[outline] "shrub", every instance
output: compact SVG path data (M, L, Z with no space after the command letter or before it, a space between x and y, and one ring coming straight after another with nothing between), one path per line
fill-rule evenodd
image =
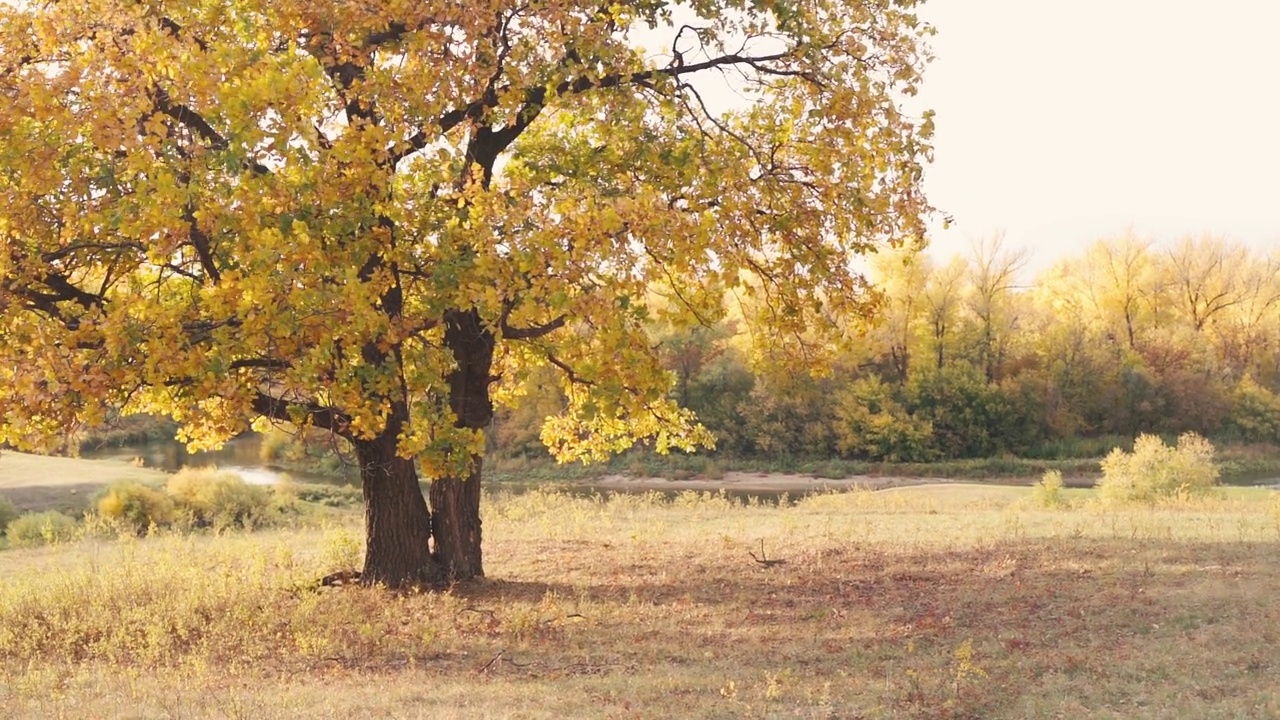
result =
M1227 419L1226 428L1227 433L1236 438L1247 442L1280 443L1280 397L1264 386L1259 384L1247 375L1239 384L1234 393L1232 407Z
M195 526L210 527L219 530L232 527L253 528L268 517L272 498L269 488L248 484L237 474L212 468L185 468L170 478L165 489Z
M835 449L835 404L829 382L801 374L791 377L762 379L753 387L748 400L739 405L745 435L750 438L754 452L776 457L783 456L801 457L830 456Z
M1007 389L987 381L976 369L961 363L938 370L916 374L904 389L904 404L907 412L919 422L928 422L932 432L931 444L943 458L953 459L990 457L1005 452L1018 452L1034 444L1042 433L1041 420L1037 410L1038 402L1027 384L1013 384Z
M292 436L281 429L272 427L266 433L262 434L259 449L259 459L265 463L275 463L287 458L290 450L290 444L293 440Z
M30 547L68 541L75 537L78 525L73 518L56 511L47 511L26 514L10 522L7 527L8 542L15 547Z
M894 462L927 462L936 458L932 440L932 426L929 422L911 416L893 396L892 388L873 376L856 381L840 394L836 411L838 422L836 426L837 447L842 455L855 458Z
M363 502L362 488L346 485L342 486L332 485L313 485L298 486L297 491L298 500L338 508L360 506Z
M1153 502L1158 499L1201 493L1216 484L1219 478L1219 471L1214 461L1215 449L1209 441L1194 433L1186 433L1179 438L1175 447L1167 446L1158 436L1142 435L1136 439L1132 454L1116 448L1102 462L1103 477L1098 484L1104 499L1110 502Z
M110 486L97 502L98 513L107 520L121 523L132 528L139 534L145 533L151 526L161 526L171 524L176 516L173 501L162 492L134 481L125 481Z
M321 542L321 562L327 570L337 572L358 570L362 567L363 553L363 540L346 527L331 527L325 533Z
M1061 507L1067 504L1062 492L1064 484L1061 472L1054 470L1049 470L1043 473L1040 481L1033 486L1033 499L1036 504L1042 507L1051 508Z
M19 517L20 513L10 500L0 495L0 534L4 533L8 525Z

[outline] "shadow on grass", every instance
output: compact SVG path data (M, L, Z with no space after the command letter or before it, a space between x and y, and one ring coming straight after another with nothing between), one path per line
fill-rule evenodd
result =
M204 588L169 585L158 571L86 609L80 597L33 598L0 623L25 624L0 651L19 675L35 661L92 670L94 662L212 668L219 677L231 671L264 683L277 676L328 682L334 672L358 675L362 684L392 683L411 667L414 681L484 694L506 682L517 697L533 692L548 712L577 693L654 716L721 717L746 716L968 718L1025 717L1266 717L1279 707L1271 677L1280 666L1280 544L1273 542L1187 542L1156 539L1064 537L994 541L964 548L924 549L826 539L791 549L784 565L761 567L744 552L713 541L628 546L598 541L494 542L487 553L495 576L437 593L403 594L356 587L317 594L212 582Z
M537 651L540 658L561 654L564 663L586 648L640 674L700 665L757 678L788 669L816 677L843 678L850 688L876 682L903 713L929 715L928 708L950 708L946 717L987 717L1018 707L1042 713L1047 692L1061 708L1122 708L1139 694L1155 705L1197 702L1235 712L1233 703L1257 696L1280 665L1280 567L1275 562L1280 546L1273 542L1197 542L1064 539L1007 541L970 549L906 552L836 546L813 548L779 566L764 568L750 559L693 557L680 563L630 562L566 582L486 580L453 591L472 605L494 608L569 597L586 620L568 639L550 635Z
M22 512L31 512L53 510L76 516L91 508L95 497L107 486L103 483L75 483L75 484L39 485L24 485L0 489L0 495L10 500Z

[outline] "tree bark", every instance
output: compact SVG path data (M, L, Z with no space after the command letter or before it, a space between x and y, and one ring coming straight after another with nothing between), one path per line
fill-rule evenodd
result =
M362 481L366 512L366 555L361 581L366 584L380 584L395 588L441 582L445 576L443 569L432 555L429 542L432 534L432 522L412 460L399 457L396 451L397 439L393 434L385 433L372 441L356 440L354 444Z
M484 577L482 550L481 520L479 511L481 491L481 457L473 457L473 470L468 478L444 477L434 479L431 483L429 493L435 521L432 529L433 533L435 561L450 581Z
M469 477L445 477L433 479L429 493L434 522L433 530L435 559L451 580L463 580L483 576L480 509L482 462L478 455L473 457ZM455 426L483 432L493 417L493 409L489 389L496 338L481 320L476 310L451 310L446 313L444 340L454 357L456 367L448 376L450 405L455 415Z

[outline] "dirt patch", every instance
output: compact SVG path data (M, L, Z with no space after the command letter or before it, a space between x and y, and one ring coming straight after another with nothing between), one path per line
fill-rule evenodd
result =
M1003 478L987 480L959 479L935 477L905 476L858 475L841 478L825 478L807 474L797 474L732 471L718 478L698 477L683 479L670 479L659 477L641 477L617 474L596 478L582 483L596 489L619 491L684 491L715 492L723 490L733 493L781 493L804 494L826 491L877 490L925 485L964 483L1016 486L1030 486L1039 478ZM1070 487L1092 487L1094 479L1086 477L1065 478L1065 484Z
M718 478L697 477L685 479L669 479L658 477L639 477L623 475L610 475L589 481L593 487L622 491L715 491L781 493L809 493L827 490L850 490L859 489L874 490L928 484L950 483L958 481L942 478L882 476L861 475L835 479L802 474L743 472L728 472Z

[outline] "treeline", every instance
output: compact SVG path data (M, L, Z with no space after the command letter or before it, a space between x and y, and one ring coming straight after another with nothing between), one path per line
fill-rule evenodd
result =
M718 439L717 452L739 457L784 455L915 462L1007 454L1037 458L1095 456L1141 432L1176 435L1188 431L1229 442L1280 444L1280 253L1265 254L1219 237L1197 237L1162 246L1130 235L1101 241L1030 280L1023 278L1027 253L1007 249L998 236L976 245L970 255L941 263L921 254L893 250L872 257L869 274L883 299L876 322L858 332L855 346L818 377L753 357L733 318L712 326L660 333L667 368L676 376L675 398L695 412ZM558 397L536 387L518 407L500 413L492 435L499 451L511 455L544 455L537 438L541 419L558 410Z

